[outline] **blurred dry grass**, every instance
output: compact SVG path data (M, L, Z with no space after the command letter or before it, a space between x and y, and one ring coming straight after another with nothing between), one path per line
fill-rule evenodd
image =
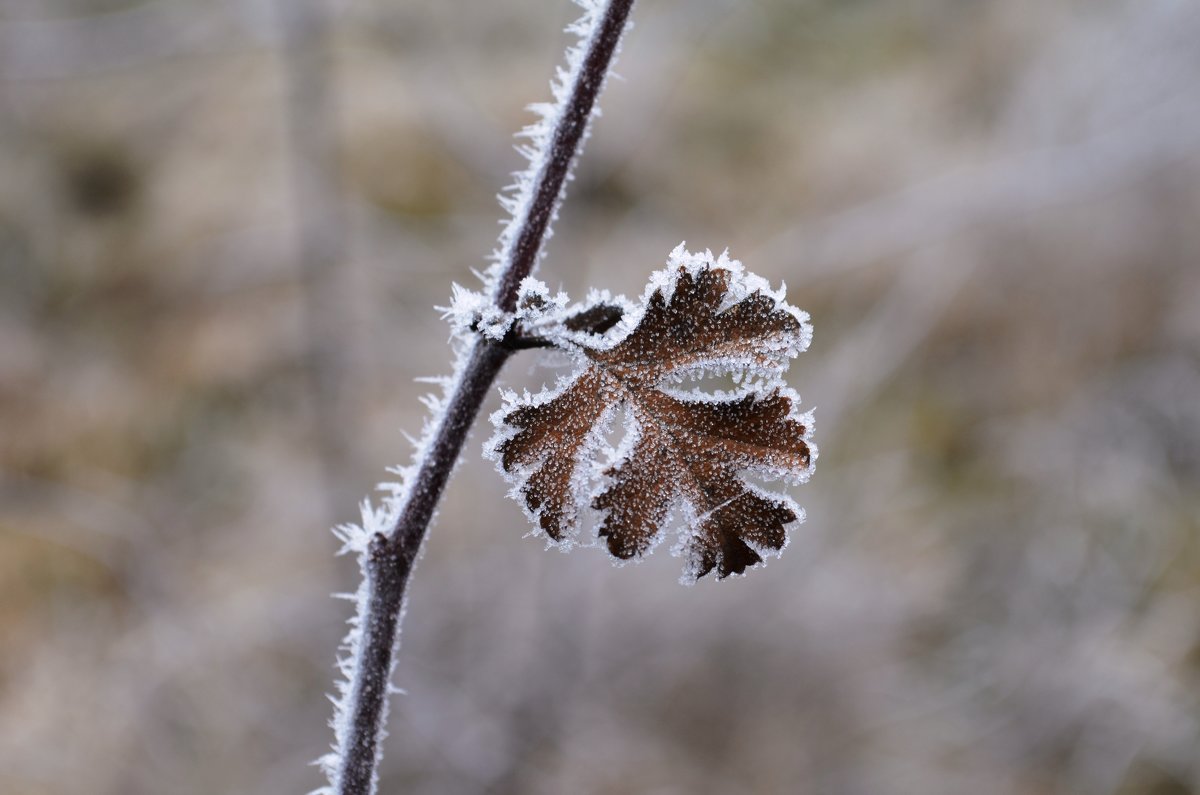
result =
M793 370L794 384L817 410L818 474L796 497L810 512L782 559L742 580L681 589L665 550L639 566L612 569L598 552L545 553L473 444L448 493L412 592L381 792L1176 794L1199 792L1197 682L1200 639L1200 47L1200 8L1186 0L754 0L646 0L624 54L542 274L577 294L592 284L633 294L676 243L729 249L813 314L817 340ZM530 0L343 4L332 19L330 101L313 107L337 134L333 159L306 158L306 65L325 68L310 48L282 52L281 2L3 0L0 24L0 793L304 792L318 783L307 763L325 748L331 663L346 611L326 594L353 587L353 565L334 558L328 522L352 517L356 495L408 452L400 431L420 426L417 376L446 372L446 333L433 309L481 263L497 232L493 195L519 161L507 146L526 102L542 99L572 8ZM315 236L297 220L307 190L345 215ZM549 372L517 360L506 380L536 387ZM298 249L330 242L326 262L303 271Z

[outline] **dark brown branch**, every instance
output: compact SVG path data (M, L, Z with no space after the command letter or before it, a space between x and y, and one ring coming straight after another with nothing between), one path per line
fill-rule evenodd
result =
M398 633L399 616L416 556L433 513L480 405L510 352L481 336L475 343L442 421L422 462L414 484L390 538L375 537L365 566L369 584L368 609L363 621L356 681L352 682L350 714L351 732L340 762L338 795L369 795L372 791L379 739Z
M413 566L433 513L478 410L511 350L481 337L476 340L457 376L447 409L422 460L395 527L386 539L377 537L370 550L366 564L369 589L367 614L361 617L363 621L358 663L349 698L350 735L343 748L336 777L337 795L369 795L373 792L380 735L398 634L399 618ZM596 36L591 41L580 72L554 131L545 167L537 174L531 203L518 231L510 259L501 267L497 306L506 313L515 310L519 283L533 271L563 186L581 142L634 0L610 0Z
M592 114L596 98L604 82L634 0L610 0L598 34L585 56L580 75L553 134L547 165L539 176L526 217L517 234L510 261L505 263L496 300L499 308L507 312L515 310L520 282L532 272L543 246L548 227L561 196L563 186Z
M506 349L512 352L523 350L552 348L557 347L554 342L546 338L523 333L514 328L499 344Z

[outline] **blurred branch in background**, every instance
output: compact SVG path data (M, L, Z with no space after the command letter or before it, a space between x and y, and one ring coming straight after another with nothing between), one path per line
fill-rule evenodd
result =
M284 36L282 52L286 94L285 124L289 141L290 191L294 201L296 253L303 292L316 451L322 465L328 496L327 520L331 526L351 515L358 497L347 477L349 411L347 383L354 383L365 374L349 367L356 358L347 315L348 306L345 294L347 234L339 168L337 79L332 60L332 42L327 0L273 0Z
M151 0L137 4L115 4L113 9L102 13L55 14L52 4L29 6L39 10L26 18L6 19L0 16L0 74L7 81L37 81L92 77L120 70L150 68L167 58L213 57L252 47L273 47L278 37L263 3L238 0L212 0L201 5L181 0Z
M805 281L832 276L848 267L869 265L970 232L979 225L995 225L1032 217L1060 206L1089 200L1199 156L1195 142L1200 136L1200 110L1190 88L1179 86L1173 95L1108 129L1091 132L1082 141L1019 152L999 160L955 171L818 221L782 231L753 252L754 259L777 260L803 259L804 266L796 276Z

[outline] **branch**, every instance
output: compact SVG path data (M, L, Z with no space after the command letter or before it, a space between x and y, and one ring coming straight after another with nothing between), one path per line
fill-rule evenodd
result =
M542 158L531 157L532 190L526 201L520 182L517 199L527 209L523 218L515 217L509 229L520 229L501 257L502 270L496 295L497 306L504 312L514 311L521 281L533 271L562 198L562 187L570 172L572 164L585 137L596 99L611 67L634 0L610 0L586 48L565 105L558 116ZM526 133L537 140L545 128L536 124ZM541 106L550 120L552 108Z
M370 795L375 792L391 675L398 645L400 618L411 574L431 517L480 407L512 348L473 334L447 386L444 408L434 403L434 415L410 470L379 510L364 504L363 528L338 528L347 549L358 551L364 578L355 597L359 606L338 665L347 679L340 683L333 722L337 740L333 753L320 760L331 783L324 791L336 795ZM586 15L570 30L581 34L582 44L568 53L569 70L555 86L556 104L538 107L543 120L525 132L535 143L524 150L531 167L518 179L515 195L501 199L513 216L501 237L501 247L488 274L498 310L513 312L521 280L531 274L541 254L562 197L563 187L586 135L598 95L613 62L634 0L582 1Z

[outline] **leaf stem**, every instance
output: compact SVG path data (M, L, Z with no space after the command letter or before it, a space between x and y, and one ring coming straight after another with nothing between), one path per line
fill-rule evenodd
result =
M415 476L391 532L374 536L363 562L367 591L363 612L358 618L361 635L351 669L345 709L346 737L340 738L331 791L339 795L371 795L375 790L390 679L397 648L400 618L411 573L434 511L473 422L494 380L514 349L478 336L456 370L447 406L417 466ZM525 206L514 242L498 274L495 298L498 308L509 313L515 309L520 282L533 271L543 247L566 180L584 137L600 90L609 71L634 0L609 0L587 47L582 63L553 129L540 167L535 174L531 199Z

